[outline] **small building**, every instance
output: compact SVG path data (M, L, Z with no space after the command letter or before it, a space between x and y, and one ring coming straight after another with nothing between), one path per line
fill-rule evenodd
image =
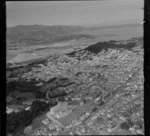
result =
M93 100L93 98L94 97L88 96L83 99L87 100Z
M81 100L81 98L77 97L71 99L74 101L75 100Z
M64 102L59 102L55 107L51 108L50 113L51 114L55 117L58 118L60 118L69 114L72 112L72 109L69 105L68 107L68 103L66 101Z

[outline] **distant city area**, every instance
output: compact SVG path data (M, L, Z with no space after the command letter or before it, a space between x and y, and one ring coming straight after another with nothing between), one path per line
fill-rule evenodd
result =
M144 76L143 72L144 60L143 36L144 12L144 0L94 0L90 1L22 1L6 1L6 22L7 26L6 33L6 136L53 136L112 135L145 135L144 112Z

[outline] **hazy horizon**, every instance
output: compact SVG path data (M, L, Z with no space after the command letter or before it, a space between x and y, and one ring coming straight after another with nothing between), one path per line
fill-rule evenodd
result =
M6 2L6 8L7 18L6 16L7 22L7 27L11 27L19 25L36 25L34 24L41 25L64 25L85 26L100 26L122 24L140 24L143 20L143 9L144 1L142 0L102 0L97 1L43 1L45 2L38 1L34 2L32 1Z

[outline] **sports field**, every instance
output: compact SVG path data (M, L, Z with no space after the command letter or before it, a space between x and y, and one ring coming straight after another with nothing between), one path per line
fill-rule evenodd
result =
M87 111L87 109L83 104L82 106L78 106L77 108L72 111L72 113L68 114L68 115L63 117L57 120L60 122L64 125L66 126L70 124L72 120L74 120L79 119L81 115Z

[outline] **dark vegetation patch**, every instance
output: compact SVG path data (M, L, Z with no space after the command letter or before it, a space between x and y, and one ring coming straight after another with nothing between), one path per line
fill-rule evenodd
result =
M56 80L58 78L56 77L52 78L51 79L47 81L47 85L48 84Z
M81 60L81 56L82 58L82 60L93 60L93 58L92 58L94 54L93 53L86 50L77 50L79 51L74 51L67 54L66 55L70 57L77 58L75 59ZM83 58L83 56L84 56L84 57Z
M121 123L120 127L121 129L130 130L128 129L134 126L134 123L129 119L125 122Z
M23 61L15 64L24 65L26 65L30 67L34 66L38 66L38 64L41 64L46 65L47 63L47 59L46 58L42 59L44 58L36 58L38 59L34 59L25 61Z
M9 95L9 94L14 92L15 91L24 92L22 93L28 92L33 93L36 97L37 98L43 98L45 97L45 93L40 92L41 87L36 86L35 84L37 84L37 81L33 80L32 80L29 82L23 80L21 81L14 81L7 83L6 88L6 94Z
M39 58L35 59L26 61L24 61L18 63L14 63L17 65L14 67L9 67L12 66L12 65L8 63L7 66L7 71L10 71L24 69L28 69L32 67L38 67L39 63L40 64L46 65L47 63L47 58L42 59L44 58Z
M51 79L50 79L42 89L43 92L47 92L46 97L47 98L55 98L65 96L67 95L65 88L66 87L70 85L74 84L76 83L69 80L71 79L65 78L55 77Z
M49 111L51 107L55 106L57 104L56 100L55 102L53 101L49 101L51 102L47 103L43 101L34 101L31 106L31 109L26 111L27 110L24 110L20 112L17 113L13 112L10 114L9 114L5 117L7 118L6 127L6 132L9 133L15 133L21 126L25 127L31 124L33 120L44 112Z
M137 45L134 43L128 43L124 45L122 44L116 44L113 42L97 42L99 43L90 46L84 49L88 51L96 54L102 51L103 50L108 51L109 47L111 49L120 49L121 48L125 49L130 50Z
M40 64L46 65L47 63L47 59L46 58L42 59L40 59L42 58L38 59L30 64L28 65L31 66L36 65L36 66Z
M75 74L77 77L82 75L84 73L81 71L79 71Z
M57 100L60 102L64 102L65 100L65 98L63 97L59 97Z
M8 72L7 70L7 73L10 72L9 76L7 78L17 77L20 73L21 74L26 73L32 70L32 68L28 66L24 66L26 67L16 68L14 68L10 70L10 68Z
M23 63L25 62L19 63L19 66L12 67L8 67L7 65L6 72L7 79L10 78L19 77L19 75L26 73L31 71L32 69L32 68L36 67L34 68L40 67L39 64L41 64L45 66L46 64L47 66L47 59L39 59L35 60L27 61L29 63L26 65ZM26 66L23 66L24 65Z
M52 91L59 87L66 87L75 83L76 82L72 82L70 79L66 78L58 78L60 77L57 78L55 77L51 79L47 82L47 90L48 88L51 92Z
M21 68L25 67L23 66L12 67L12 64L11 66L7 66L6 69L7 71L11 71Z
M114 40L113 40L106 42L107 41L103 42L99 42L95 44L91 45L86 48L76 51L72 51L72 52L65 54L70 57L75 57L79 60L81 59L79 58L83 55L88 54L86 55L90 61L91 60L93 59L89 57L92 52L92 56L95 54L97 54L103 50L108 51L108 49L120 49L120 51L123 51L123 49L127 50L131 50L135 47L137 46L136 42L132 41L133 42L129 42L125 44L121 43L119 44Z
M13 95L14 98L17 98L17 100L24 98L24 94L26 93L30 93L34 95L36 99L37 98L44 98L45 100L45 97L49 99L50 98L55 98L68 95L67 94L65 88L66 87L75 83L70 80L71 79L65 78L55 77L51 79L48 82L40 81L33 80L33 79L29 82L25 80L12 81L7 83L6 86L6 92L7 96L12 95ZM44 83L43 84L42 86L35 86L40 82ZM19 95L20 96L15 96L15 92L18 91ZM22 92L22 96L21 94Z
M50 99L54 98L63 97L67 95L69 95L64 91L60 91L56 90L54 91L49 93L48 96Z
M134 122L136 126L140 129L144 129L144 125L142 120L137 120L139 121Z
M78 51L73 51L73 52L68 53L66 55L68 55L69 57L75 57L76 56L76 54ZM79 50L80 51L80 50Z

